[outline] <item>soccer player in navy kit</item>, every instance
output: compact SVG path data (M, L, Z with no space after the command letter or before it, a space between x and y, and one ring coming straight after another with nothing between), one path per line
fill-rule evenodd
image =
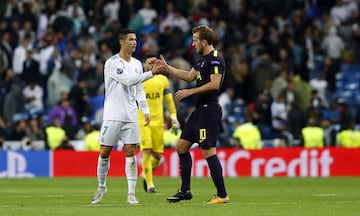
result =
M188 200L192 199L192 195L190 185L192 162L191 156L189 150L194 143L198 143L202 150L203 157L206 158L212 179L217 189L217 194L205 203L210 204L227 203L230 201L225 187L221 164L216 154L216 145L220 129L222 110L218 103L218 96L225 74L225 62L222 54L213 47L214 37L212 29L204 25L200 25L192 29L193 37L193 45L197 52L203 56L190 71L186 71L167 65L167 72L172 75L180 79L190 82L196 79L196 86L188 89L183 89L176 92L175 98L178 102L192 95L196 96L196 109L191 115L185 124L180 138L177 143L176 147L180 160L181 187L175 195L167 198L168 202L178 202L182 200ZM165 58L161 59L166 63Z

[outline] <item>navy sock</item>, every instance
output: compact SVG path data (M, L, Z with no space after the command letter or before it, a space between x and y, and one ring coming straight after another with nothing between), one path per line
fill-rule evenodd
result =
M227 196L227 193L225 188L223 175L222 171L222 167L217 155L213 155L206 159L209 167L211 176L214 183L217 189L217 196L224 198Z
M190 190L190 181L191 175L192 161L190 153L191 152L187 152L183 154L179 154L180 162L180 171L182 183L181 187L181 191L184 192Z

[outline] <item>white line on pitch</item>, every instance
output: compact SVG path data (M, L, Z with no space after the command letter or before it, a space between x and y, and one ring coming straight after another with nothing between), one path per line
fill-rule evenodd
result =
M343 194L312 194L312 196L319 197L327 197L336 196L340 196Z

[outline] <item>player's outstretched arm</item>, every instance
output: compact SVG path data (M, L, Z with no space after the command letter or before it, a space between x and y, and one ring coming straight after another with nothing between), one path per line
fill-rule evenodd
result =
M185 81L189 82L193 81L196 77L197 72L196 72L194 68L193 67L190 71L186 71L184 70L178 69L168 64L163 56L161 54L160 58L163 63L167 66L167 70L166 71L170 74L176 77Z
M155 59L149 63L152 65L151 71L154 76L154 74L165 73L167 69L167 67L166 63L158 59Z

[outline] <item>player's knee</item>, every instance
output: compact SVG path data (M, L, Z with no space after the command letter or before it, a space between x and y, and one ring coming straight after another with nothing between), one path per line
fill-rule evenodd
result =
M186 148L182 145L176 145L176 152L177 150L178 154L182 154L187 152L188 150L188 148Z
M204 158L208 158L214 155L216 155L216 148L212 147L213 148L206 149L202 149L202 155Z
M180 139L176 145L176 147L175 147L178 153L181 154L186 153L188 151L192 144L189 141Z
M136 149L136 145L130 144L125 144L124 147L125 156L127 157L131 157L135 156Z
M162 155L161 157L161 155L158 155L154 157L156 160L161 160Z
M162 154L161 153L153 152L152 156L157 160L160 160L162 156Z
M101 145L100 152L100 157L103 158L108 158L110 155L111 149L113 148L102 146Z
M125 151L125 157L131 157L135 156L135 151L127 150L129 151Z

